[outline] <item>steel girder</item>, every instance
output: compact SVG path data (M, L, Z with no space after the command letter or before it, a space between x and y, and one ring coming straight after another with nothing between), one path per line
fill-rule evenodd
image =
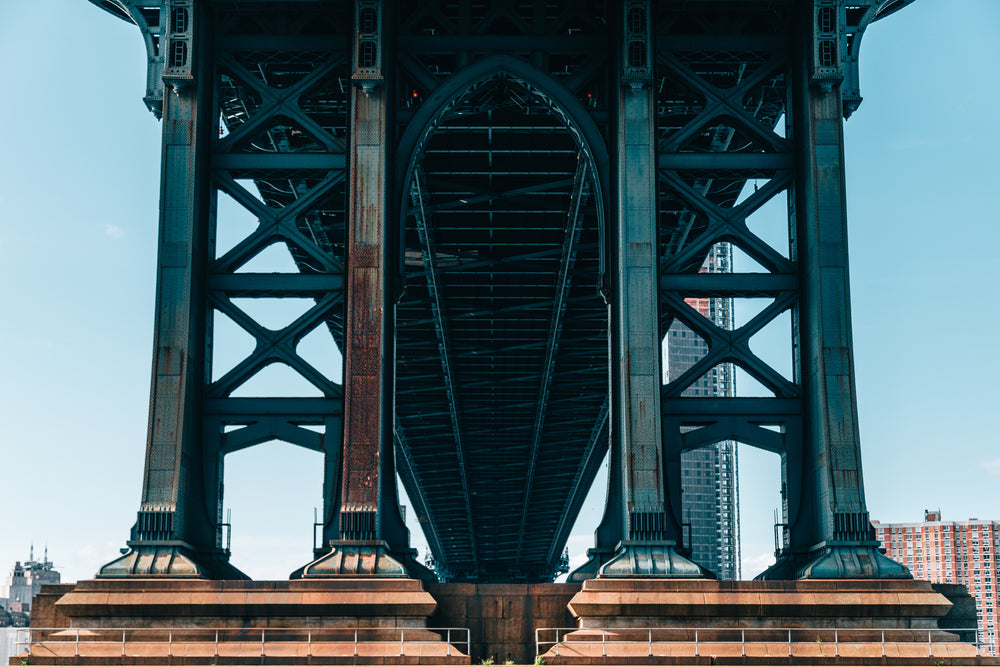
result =
M452 433L460 493L459 498L467 507L471 507L471 499L468 468L465 458L466 447L463 443L459 403L450 350L451 341L449 336L442 294L438 252L425 203L424 174L419 170L412 180L412 209L423 265L424 273L440 363ZM478 568L478 560L473 519L470 511L466 516L468 531L466 535L468 553L474 566ZM431 535L436 553L443 553L441 537L435 526L428 522L433 531ZM428 512L427 495L423 489L419 489L422 511ZM412 476L415 462L411 457L407 461ZM401 442L410 442L401 436ZM424 413L420 416L425 418L429 415Z

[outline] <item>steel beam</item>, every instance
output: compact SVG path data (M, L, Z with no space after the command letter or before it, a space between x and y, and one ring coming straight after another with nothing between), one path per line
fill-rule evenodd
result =
M400 37L398 42L400 50L426 52L451 53L464 51L510 53L520 51L568 51L587 54L598 50L604 45L592 36L586 34L537 36L533 35L480 35L455 36L443 35L408 35Z
M218 417L224 422L240 423L248 417L279 414L293 423L314 424L322 423L324 417L342 415L342 401L338 398L300 397L241 398L214 398L205 401L205 414L211 416Z
M263 169L283 171L302 170L325 171L344 169L346 165L343 155L319 153L275 153L264 155L229 153L221 153L213 156L213 164L216 168L232 171L244 171L248 169Z
M658 227L656 201L656 127L651 3L646 0L629 0L623 3L621 16L621 68L617 87L618 109L618 173L614 263L617 272L612 321L615 328L613 354L617 367L612 379L612 391L617 394L612 416L614 447L620 448L625 535L614 557L600 568L601 577L663 576L668 577L705 577L703 570L676 551L682 537L678 518L680 509L669 507L664 475L660 405L660 356L658 292Z
M586 197L587 164L583 156L578 154L576 171L566 217L566 228L559 268L556 277L555 299L551 313L541 373L541 379L528 459L528 469L524 486L520 526L515 559L520 560L524 547L529 514L535 509L530 499L534 491L535 473L543 430L546 424L549 397L554 378L557 354L562 336L562 331L569 293L573 278L572 271L574 267L581 230L581 208Z
M307 296L319 297L329 293L340 293L343 289L343 277L335 274L272 274L250 273L229 273L225 274L211 274L208 278L209 289L226 295L231 298L243 298Z
M785 292L794 292L797 287L797 276L793 274L753 273L692 273L664 275L660 277L660 288L665 291L674 293L682 297L732 297L737 296L746 298L765 297L773 297Z
M757 172L763 175L772 170L779 169L788 169L792 167L791 153L783 152L781 153L752 153L748 154L728 153L723 156L713 153L679 153L659 156L659 166L663 168L697 170L736 170L752 172Z
M421 252L433 320L435 335L449 411L448 415L453 439L459 484L466 511L465 515L469 556L474 566L479 567L475 537L475 523L469 486L469 474L462 434L460 405L454 374L451 345L448 334L447 317L441 287L436 249L428 210L425 205L423 189L425 180L420 170L412 178L412 212L414 216L418 237L422 245Z

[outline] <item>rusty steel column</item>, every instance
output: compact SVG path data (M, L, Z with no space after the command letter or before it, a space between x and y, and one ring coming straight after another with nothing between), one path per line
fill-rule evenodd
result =
M843 125L845 109L841 87L843 67L839 57L842 14L837 0L816 0L800 10L798 51L793 58L791 112L796 167L791 202L792 258L799 266L799 303L794 323L797 343L795 367L802 390L803 412L803 447L799 470L791 467L783 473L800 481L799 498L790 498L789 543L777 562L762 578L911 578L907 569L881 554L866 506L862 477L850 310Z
M297 572L292 577L380 576L407 577L407 570L391 553L383 526L386 512L398 514L392 458L392 303L389 297L387 262L389 235L387 231L387 157L386 142L388 94L383 66L386 41L383 30L385 6L382 1L360 0L356 4L352 70L347 247L347 295L344 358L344 431L338 515L339 539L329 540L330 551Z
M165 12L175 18L166 39L172 54L162 77L168 88L163 100L163 143L154 344L150 412L141 503L126 554L101 568L98 577L151 576L246 578L228 564L228 553L222 547L218 527L221 520L221 454L213 442L206 442L201 431L203 382L207 372L205 283L207 252L212 219L208 173L213 115L210 24L200 6L166 4Z
M701 568L679 554L680 527L667 505L662 444L660 405L661 375L658 296L658 240L656 194L656 140L653 77L653 48L649 0L631 0L623 4L620 75L618 83L617 208L615 231L615 264L617 270L612 319L617 367L611 390L617 393L618 414L612 416L614 439L612 446L620 449L625 534L615 556L600 568L600 577L664 576L669 577L706 577Z

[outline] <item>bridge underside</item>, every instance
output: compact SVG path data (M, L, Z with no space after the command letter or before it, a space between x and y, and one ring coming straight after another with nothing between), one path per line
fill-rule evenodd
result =
M442 572L450 578L488 580L546 580L554 572L570 527L607 447L608 355L607 306L599 293L599 236L592 173L564 123L538 94L510 79L498 78L476 87L455 101L441 119L411 177L404 246L404 293L396 312L396 436L399 448L398 468Z

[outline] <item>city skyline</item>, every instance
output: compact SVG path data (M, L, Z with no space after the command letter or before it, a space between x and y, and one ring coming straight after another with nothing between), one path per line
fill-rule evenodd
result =
M123 547L134 519L141 485L149 386L161 126L143 105L145 55L138 31L82 0L55 0L47 3L8 3L0 8L0 55L11 65L4 76L8 104L0 108L0 124L9 130L0 164L0 340L5 351L0 364L0 457L17 490L0 500L0 568L22 558L30 542L49 544L49 554L68 581L89 577ZM1000 99L992 66L1000 56L993 34L1000 25L1000 3L990 0L937 3L922 0L870 28L861 45L862 108L845 124L856 366L865 479L870 515L887 523L917 520L913 507L940 507L949 518L1000 518L1000 499L987 492L1000 476L1000 449L989 423L1000 362L988 355L998 317L990 307L990 288L1000 283L1000 267L988 252L1000 244L994 190L987 161L1000 146L991 115ZM234 508L233 563L255 576L282 578L309 558L312 508L320 502L321 470L318 454L278 444L241 453L227 459L227 506ZM777 499L777 457L740 447L744 577L761 570L770 556L772 512ZM604 503L599 493L588 499L569 544L577 560L589 546ZM927 463L900 472L901 459ZM943 337L944 326L962 334Z

